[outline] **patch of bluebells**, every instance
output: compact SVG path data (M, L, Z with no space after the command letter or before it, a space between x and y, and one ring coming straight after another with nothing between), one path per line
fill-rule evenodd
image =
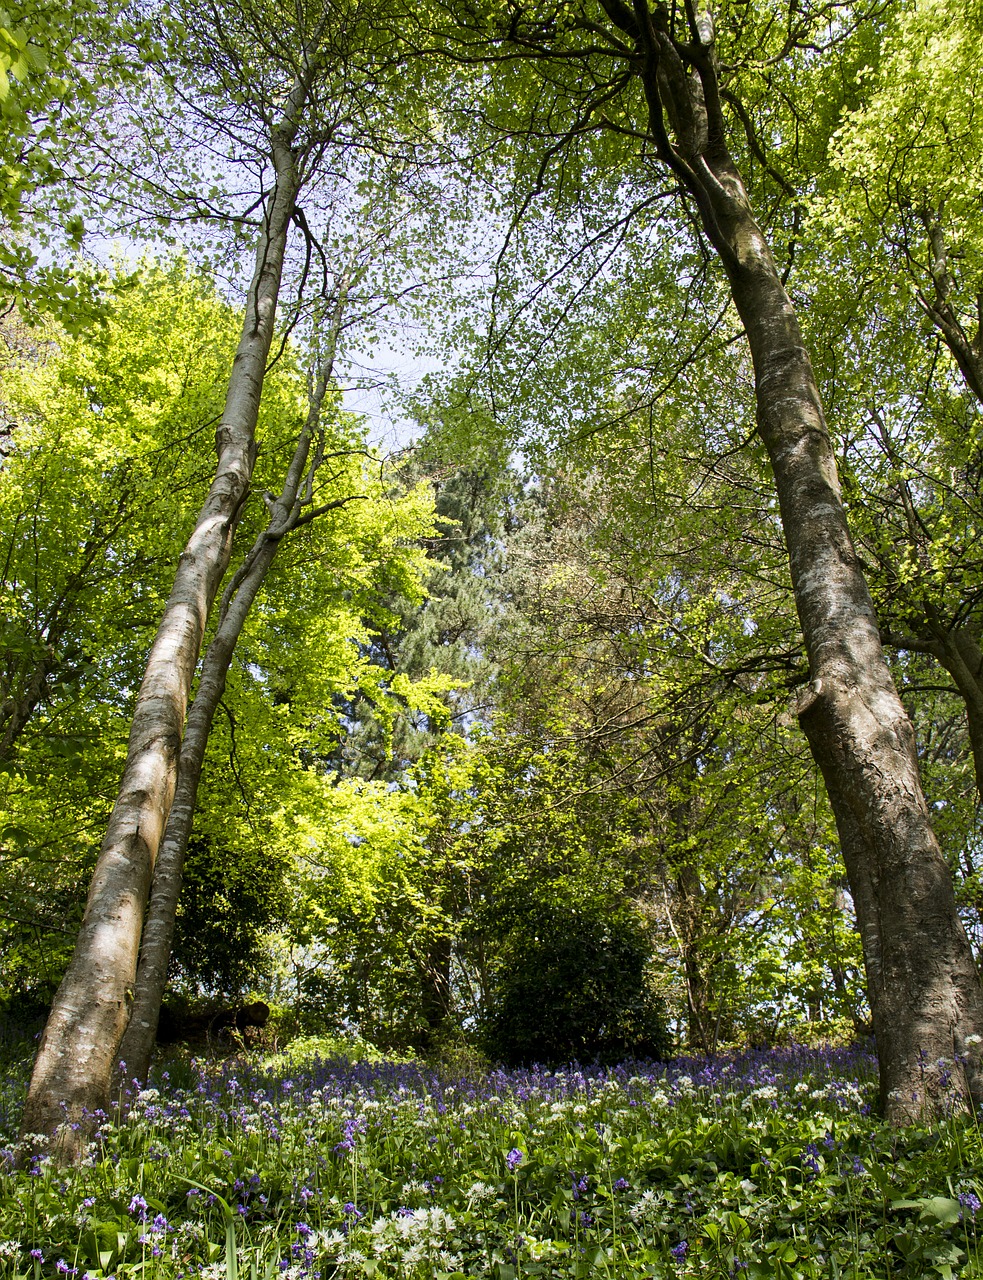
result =
M320 1275L430 1280L437 1273L491 1279L507 1266L546 1276L568 1276L590 1257L619 1258L625 1275L737 1276L777 1251L792 1250L801 1276L923 1276L944 1256L979 1261L976 1230L983 1156L977 1127L952 1117L928 1139L903 1142L871 1117L876 1072L872 1057L859 1051L790 1049L675 1062L453 1075L416 1064L317 1059L284 1073L275 1062L197 1063L188 1086L128 1090L115 1128L102 1116L82 1169L60 1172L38 1156L17 1170L15 1148L0 1166L0 1274L11 1247L25 1268L54 1279L100 1265L85 1245L89 1223L111 1224L117 1244L110 1264L117 1279L218 1280L230 1231L239 1242L239 1269L300 1280ZM916 1208L933 1195L955 1210L933 1216ZM25 1212L32 1222L32 1238L20 1239ZM881 1230L890 1214L894 1236Z

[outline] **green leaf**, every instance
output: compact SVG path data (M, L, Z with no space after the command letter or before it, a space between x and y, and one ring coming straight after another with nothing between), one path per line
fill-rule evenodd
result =
M919 1199L905 1199L892 1201L890 1207L897 1210L912 1209L918 1209L922 1219L933 1218L940 1222L947 1224L953 1224L960 1220L961 1209L958 1201L947 1197L937 1196Z

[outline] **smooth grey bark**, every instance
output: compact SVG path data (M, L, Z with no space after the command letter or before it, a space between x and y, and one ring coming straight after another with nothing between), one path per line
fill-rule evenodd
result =
M58 1160L78 1160L93 1124L92 1112L108 1110L112 1068L127 1019L144 917L156 857L173 797L190 686L199 655L206 621L229 560L234 529L247 493L255 457L255 427L272 338L286 245L301 180L292 146L308 90L308 81L299 78L289 97L282 121L271 132L275 185L266 203L241 338L230 375L225 408L216 436L218 458L215 476L192 533L180 557L172 589L149 657L134 711L123 778L95 868L74 953L51 1009L36 1060L22 1121L22 1135L40 1135Z
M965 1098L983 1103L983 1068L967 1037L983 1034L983 987L956 907L951 876L935 838L920 783L914 735L887 666L869 591L847 527L834 457L816 381L795 314L766 239L754 217L741 174L729 152L713 50L713 26L708 16L693 17L687 45L673 39L666 9L650 10L646 1L601 0L610 18L633 42L635 69L646 95L652 144L695 202L705 234L719 256L746 333L755 373L758 431L771 460L789 557L794 592L813 679L799 706L799 719L825 779L841 838L871 977L873 1016L884 1110L890 1121L900 1124L940 1109L946 1069L937 1064L969 1054L964 1070L952 1076Z
M312 503L314 478L324 459L323 434L311 459L311 446L319 434L322 403L332 375L336 337L341 316L336 313L329 349L311 393L308 416L297 443L279 496L270 503L270 518L223 594L219 625L203 659L196 693L189 712L180 754L176 789L156 864L141 946L130 1015L118 1052L120 1084L125 1079L147 1079L167 976L188 843L191 835L204 756L215 713L224 693L228 670L247 617L284 537L300 526L357 498L357 494L304 510Z

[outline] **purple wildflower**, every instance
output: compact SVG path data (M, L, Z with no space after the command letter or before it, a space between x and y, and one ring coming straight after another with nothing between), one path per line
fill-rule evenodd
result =
M670 1250L673 1257L678 1261L684 1260L688 1251L688 1241L682 1240Z
M514 1172L523 1159L524 1154L519 1148L512 1148L506 1155L505 1159L509 1172Z

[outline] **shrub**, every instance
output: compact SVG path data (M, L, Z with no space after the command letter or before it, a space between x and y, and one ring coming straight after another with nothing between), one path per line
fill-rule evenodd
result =
M493 1057L510 1065L534 1062L550 1064L573 1060L609 1063L629 1057L665 1058L669 1044L663 1003L650 988L647 971L651 951L642 922L630 911L600 913L584 906L552 903L529 909L510 934L497 965L484 1032L485 1049Z

